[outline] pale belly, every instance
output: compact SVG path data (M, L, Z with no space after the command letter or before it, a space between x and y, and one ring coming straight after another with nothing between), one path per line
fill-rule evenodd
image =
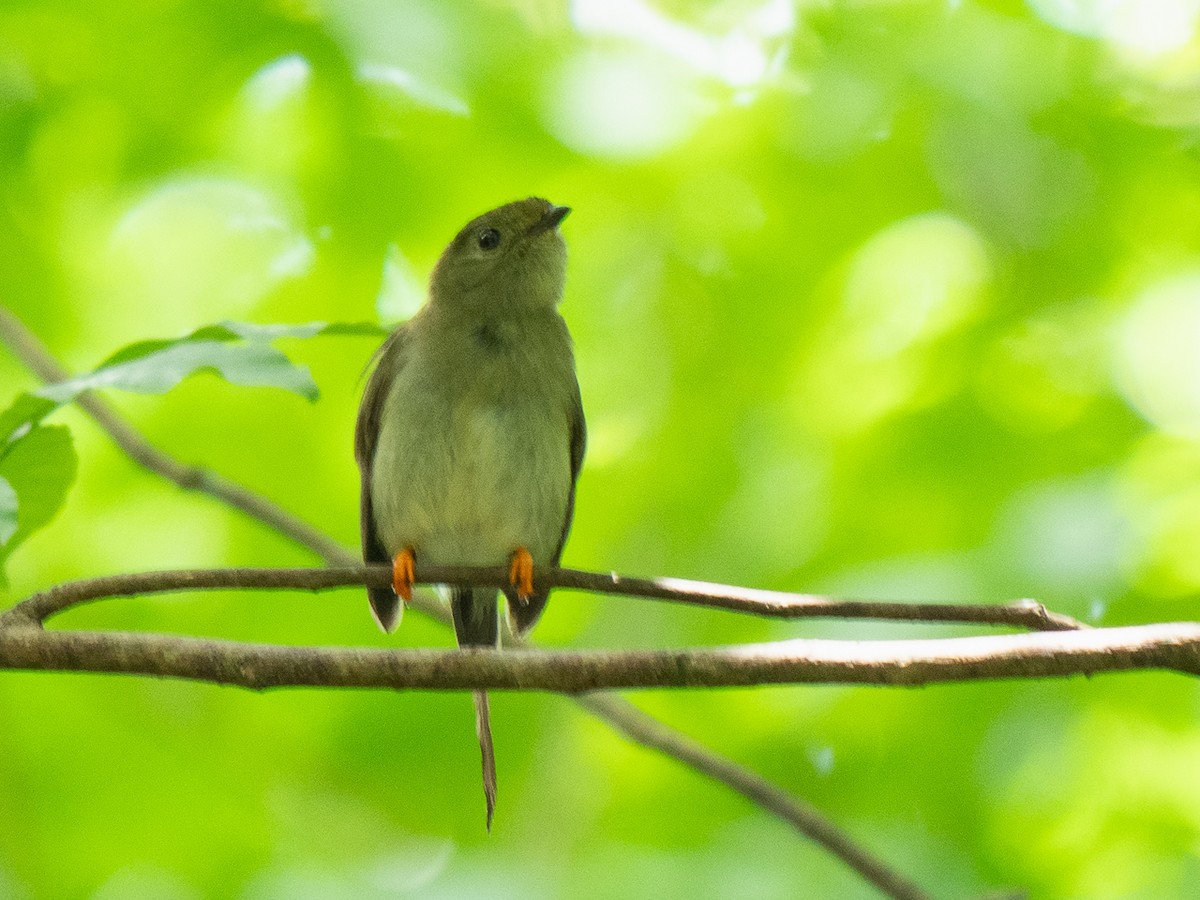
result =
M403 401L404 397L424 397L416 385L412 391L399 384L384 420L372 474L372 499L378 532L389 555L411 546L420 561L436 565L503 565L518 546L528 549L537 564L548 564L560 540L570 489L568 424L565 413L547 410L544 404L507 400L503 403Z

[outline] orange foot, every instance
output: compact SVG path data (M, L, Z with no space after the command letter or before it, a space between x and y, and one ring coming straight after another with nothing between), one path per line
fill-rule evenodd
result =
M414 575L415 555L412 547L407 547L397 553L393 561L393 591L407 603L412 601L412 588L414 581Z
M533 593L533 563L532 556L526 548L519 547L513 552L510 569L510 582L516 589L518 600L523 603L528 601Z

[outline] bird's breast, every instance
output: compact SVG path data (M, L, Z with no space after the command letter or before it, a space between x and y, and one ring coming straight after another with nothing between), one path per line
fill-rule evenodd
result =
M490 351L486 357L430 360L426 365L418 356L398 374L386 401L372 476L372 496L378 528L389 554L412 545L420 558L434 564L501 565L518 546L527 547L537 562L549 561L561 534L570 487L568 405L560 399L557 387L507 355Z

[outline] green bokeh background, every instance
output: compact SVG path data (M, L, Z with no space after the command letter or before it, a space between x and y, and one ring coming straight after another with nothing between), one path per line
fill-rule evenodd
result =
M398 320L414 310L437 252L464 221L493 205L533 193L573 207L565 314L574 334L592 439L565 561L572 566L865 597L986 602L1029 596L1098 625L1200 618L1200 11L1193 0L962 2L365 0L5 2L0 7L0 298L78 371L135 339L177 335L213 321ZM501 777L496 829L485 835L470 700L464 695L238 690L128 678L6 673L0 677L0 898L228 898L874 897L852 873L728 790L619 738L559 697L501 694L492 701ZM638 693L641 706L801 795L941 898L1023 886L1036 898L1200 897L1200 690L1181 676L1138 674L1058 681L894 689L808 688ZM350 545L357 537L357 481L350 436L370 339L284 341L323 388L319 402L199 376L165 397L111 397L162 448L243 482ZM165 567L313 564L312 556L242 516L139 471L87 420L68 409L82 462L67 508L9 561L9 602L63 579ZM109 602L64 616L64 626L153 630L295 644L449 646L450 632L413 614L393 638L377 633L358 590L317 595L227 593ZM650 647L818 636L873 638L971 633L967 628L860 623L774 623L624 600L559 594L536 635L544 645ZM35 381L0 351L0 403Z

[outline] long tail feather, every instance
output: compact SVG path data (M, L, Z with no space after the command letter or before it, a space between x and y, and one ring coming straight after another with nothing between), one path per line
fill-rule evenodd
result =
M490 722L490 715L488 695L486 691L476 691L473 695L476 717L476 729L481 751L483 784L487 809L486 816L487 829L490 833L496 802L496 769Z
M495 592L490 590L451 589L451 602L457 639L460 646L496 647L499 639L498 616ZM490 724L489 700L486 691L476 691L473 695L476 718L476 729L481 751L483 784L487 808L487 826L489 833L495 808L497 783L495 757Z

